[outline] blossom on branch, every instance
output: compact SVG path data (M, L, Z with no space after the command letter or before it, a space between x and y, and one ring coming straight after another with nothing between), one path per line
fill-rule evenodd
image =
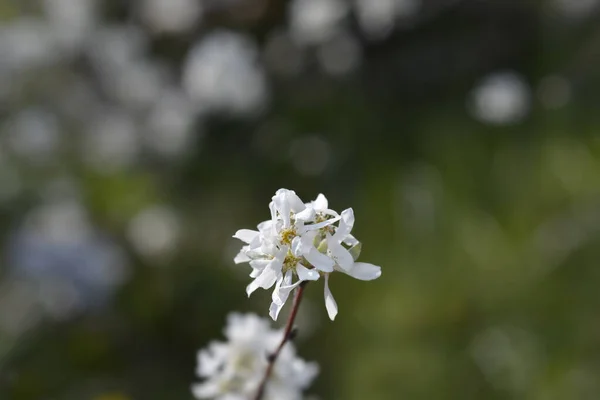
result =
M233 237L247 243L233 260L237 263L248 262L253 269L249 276L255 279L246 287L249 296L258 288L268 289L275 286L270 307L270 316L276 320L292 290L305 281L316 281L322 276L325 280L325 305L331 321L337 316L338 308L329 288L329 275L335 271L342 272L359 280L372 280L381 276L381 267L368 263L356 262L362 245L351 233L355 220L353 211L350 207L340 214L329 208L327 198L320 193L314 201L305 204L292 190L279 189L269 204L271 219L260 223L257 227L258 231L246 229L238 230Z
M231 313L228 317L228 322L224 332L228 342L211 342L209 346L198 353L197 375L205 380L201 383L193 385L192 392L197 399L233 400L249 400L256 392L268 364L268 356L276 347L281 339L282 331L270 329L268 321L253 314ZM263 400L302 400L302 391L310 385L318 373L318 364L311 362L307 362L297 357L293 343L287 343L281 351L273 368L271 379L267 382Z

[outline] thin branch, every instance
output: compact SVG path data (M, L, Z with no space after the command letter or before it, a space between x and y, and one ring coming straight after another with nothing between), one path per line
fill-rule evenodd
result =
M295 291L295 294L292 309L289 316L284 330L284 334L282 340L274 353L270 354L268 357L268 365L255 396L253 400L261 400L264 394L266 386L274 367L276 361L281 351L287 342L293 339L296 332L293 328L294 323L302 298L307 281L301 283Z

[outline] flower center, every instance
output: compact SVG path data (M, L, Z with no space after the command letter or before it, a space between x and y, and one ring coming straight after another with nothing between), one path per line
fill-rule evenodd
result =
M315 218L315 223L319 223L327 221L329 218L325 214L321 213L317 213L316 217ZM320 229L323 231L332 234L336 233L333 225L329 225L322 228Z
M289 246L290 245L294 237L296 237L296 232L294 228L288 228L283 230L282 230L280 234L281 238L281 243Z
M282 271L284 273L290 270L295 271L297 263L301 261L301 258L294 256L289 250L283 262Z

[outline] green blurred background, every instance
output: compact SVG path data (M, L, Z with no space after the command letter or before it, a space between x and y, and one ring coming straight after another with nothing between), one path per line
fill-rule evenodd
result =
M355 234L363 243L362 260L383 266L381 279L361 283L341 274L330 281L341 312L333 323L324 310L322 282L309 286L300 316L299 352L304 359L319 361L322 371L309 393L323 399L491 399L580 400L600 398L600 95L600 14L596 0L501 1L471 0L176 0L0 0L0 232L3 238L0 271L0 400L134 400L191 399L197 350L220 338L229 311L256 312L267 317L270 292L260 291L247 300L248 267L232 261L241 244L230 237L239 228L251 228L269 216L268 201L278 187L293 189L307 202L322 191L336 210L353 207L357 218Z

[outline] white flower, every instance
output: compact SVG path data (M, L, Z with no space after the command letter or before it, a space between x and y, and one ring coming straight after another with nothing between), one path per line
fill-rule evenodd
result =
M248 243L234 259L237 263L242 262L249 262L253 270L250 276L256 279L247 286L247 292L249 296L259 287L267 289L275 285L270 312L271 317L275 320L292 290L304 281L319 280L319 270L323 272L332 272L334 263L331 259L318 251L312 243L319 230L337 221L340 217L332 214L316 221L317 213L313 207L307 207L293 191L285 189L279 189L276 193L269 205L271 212L271 219L258 224L258 231L244 229L237 231L234 237ZM298 280L292 284L292 279L294 274L298 276Z
M373 264L355 261L359 256L361 248L361 243L353 237L350 233L355 221L353 210L351 208L344 210L341 214L341 220L334 234L326 233L327 249L327 254L335 261L334 270L342 272L356 279L367 281L376 279L381 276L381 268ZM326 309L331 320L333 320L337 314L338 308L329 288L329 274L325 274L325 288L324 292ZM348 250L344 245L349 246Z
M210 111L244 115L259 113L268 100L268 91L266 75L259 61L259 52L256 44L245 36L227 31L217 31L208 35L191 48L183 67L183 84L193 104L198 111Z
M329 275L335 271L339 271L358 279L369 280L378 278L381 274L381 268L371 264L354 262L360 252L361 244L350 233L354 224L354 214L351 208L343 211L341 215L329 208L327 199L321 193L314 201L304 204L294 191L280 188L276 193L269 205L272 219L258 224L258 231L244 229L237 231L234 237L247 243L233 261L237 263L249 262L252 269L250 276L255 279L247 287L248 296L259 287L267 289L275 285L270 308L270 316L276 320L291 291L305 281L317 281L321 276L325 276L325 301L329 317L333 320L337 313L337 306L328 287ZM294 283L294 274L298 278ZM334 224L339 221L338 227Z
M468 102L469 109L473 116L483 122L496 125L506 125L518 123L524 119L529 113L531 106L531 89L523 77L516 73L511 71L499 72L486 76L473 90Z
M233 313L228 316L228 324L224 332L228 342L214 342L198 353L197 374L205 381L192 387L193 394L198 399L234 400L247 400L255 394L268 364L267 355L275 349L282 337L283 332L271 329L267 321L253 314L241 314ZM309 363L297 357L292 343L288 343L281 351L267 385L263 399L268 400L301 400L302 390L306 389L318 373L318 366L314 363Z

